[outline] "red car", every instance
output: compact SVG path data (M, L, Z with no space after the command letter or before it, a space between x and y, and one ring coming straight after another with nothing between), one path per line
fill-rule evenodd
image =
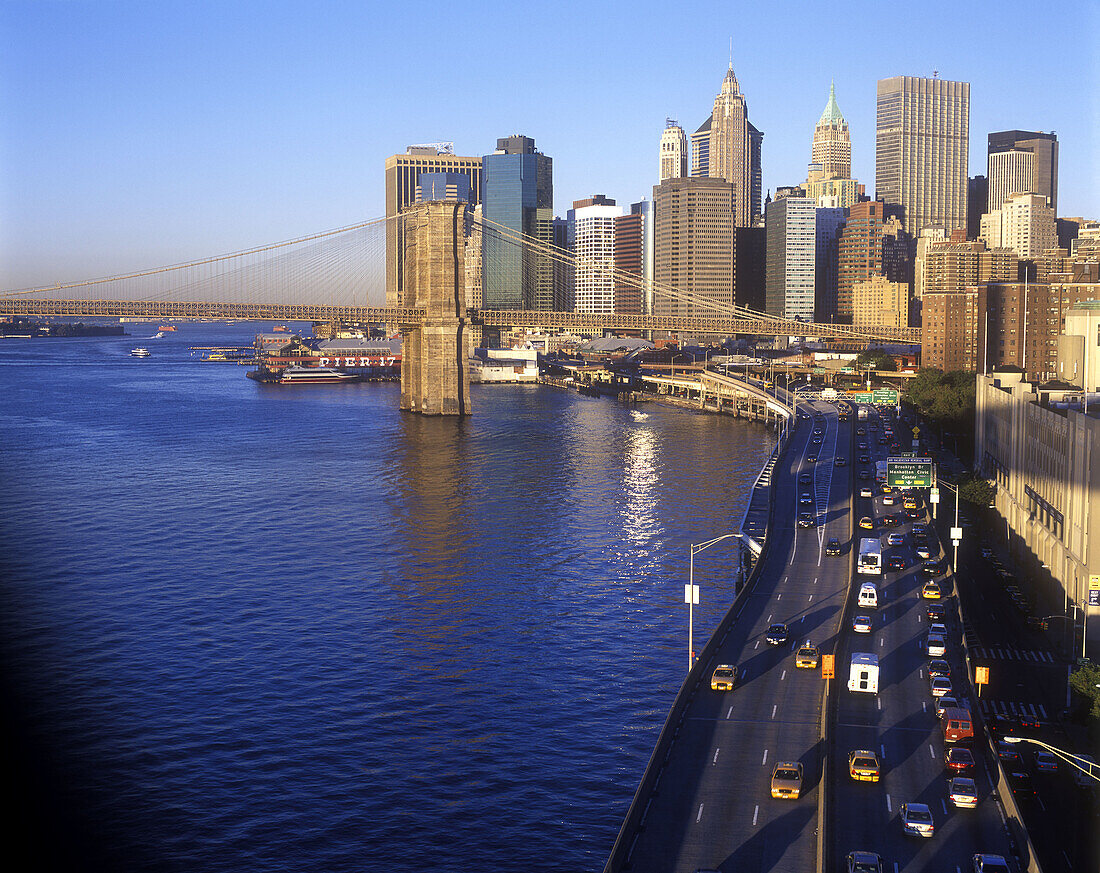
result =
M945 760L947 767L953 770L961 772L973 768L975 762L972 753L967 748L956 747L949 750L946 755Z

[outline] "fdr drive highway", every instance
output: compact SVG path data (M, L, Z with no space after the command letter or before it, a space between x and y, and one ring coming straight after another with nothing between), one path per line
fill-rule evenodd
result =
M795 651L810 639L822 654L833 653L851 577L851 466L852 424L840 421L833 404L800 402L800 415L772 476L773 505L764 552L730 612L700 656L673 709L605 870L658 871L662 873L692 873L697 870L812 871L819 867L821 780L824 768L823 709L825 686L820 667L796 668ZM775 799L770 790L776 762L801 763L803 779L798 799ZM737 676L733 691L713 691L710 676L719 665L736 665ZM789 637L776 645L765 639L774 624L786 624ZM826 544L834 537L842 544L841 555L826 555Z

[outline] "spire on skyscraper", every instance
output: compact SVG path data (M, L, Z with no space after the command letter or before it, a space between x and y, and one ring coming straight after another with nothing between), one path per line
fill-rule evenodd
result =
M835 124L844 123L845 120L838 106L835 96L835 82L831 81L829 100L822 114L818 124Z

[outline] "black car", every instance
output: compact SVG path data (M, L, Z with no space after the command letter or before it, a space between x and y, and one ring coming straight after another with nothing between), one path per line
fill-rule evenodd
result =
M996 736L1002 737L1008 735L1014 735L1018 733L1019 729L1019 724L1015 718L1007 715L998 714L993 716L988 723L989 730Z
M835 466L840 467L845 466L847 462L845 458L837 456L834 462Z
M946 618L947 610L946 605L941 602L934 602L926 605L926 615L930 621L942 621Z
M826 545L825 550L826 555L833 556L841 554L841 545L839 539L835 538L831 538Z
M908 519L914 519L923 518L925 513L923 509L916 508L913 508L905 510L905 514Z
M801 528L810 528L816 526L812 514L809 512L803 512L799 514L797 521L797 526Z
M870 463L870 457L867 455L860 455L859 458L859 462L865 464Z
M911 525L911 530L914 535L927 536L928 534L928 525L924 523L919 523Z
M942 574L946 569L944 561L939 560L928 560L923 563L921 569L925 575L933 577Z
M803 484L807 484L811 482L812 478L810 473L806 472L802 472L799 477L799 482Z
M770 626L765 634L765 641L770 644L776 646L785 644L789 639L789 630L785 624L777 623Z
M892 555L887 558L886 565L887 569L891 571L900 571L905 569L907 565L906 559L900 555Z
M892 513L884 515L881 522L884 527L897 527L900 521L897 515Z
M869 470L864 469L860 471L858 477L860 481L868 481L872 478Z
M928 667L928 674L930 678L940 676L950 677L951 673L949 664L946 660L940 659L936 659L929 662Z
M817 460L817 456L813 454L806 456L806 461L809 463L816 463Z

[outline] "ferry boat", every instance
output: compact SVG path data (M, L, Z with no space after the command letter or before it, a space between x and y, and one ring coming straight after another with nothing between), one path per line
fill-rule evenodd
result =
M361 377L356 374L344 373L327 367L310 367L288 366L283 371L279 379L279 384L328 384L360 381Z
M272 328L273 332L289 332L288 326L282 325L277 325Z
M176 326L172 325L159 325L157 330L162 331L171 332L177 330Z
M139 347L131 350L130 355L136 357L146 357L151 356L151 352L147 349L143 347Z

